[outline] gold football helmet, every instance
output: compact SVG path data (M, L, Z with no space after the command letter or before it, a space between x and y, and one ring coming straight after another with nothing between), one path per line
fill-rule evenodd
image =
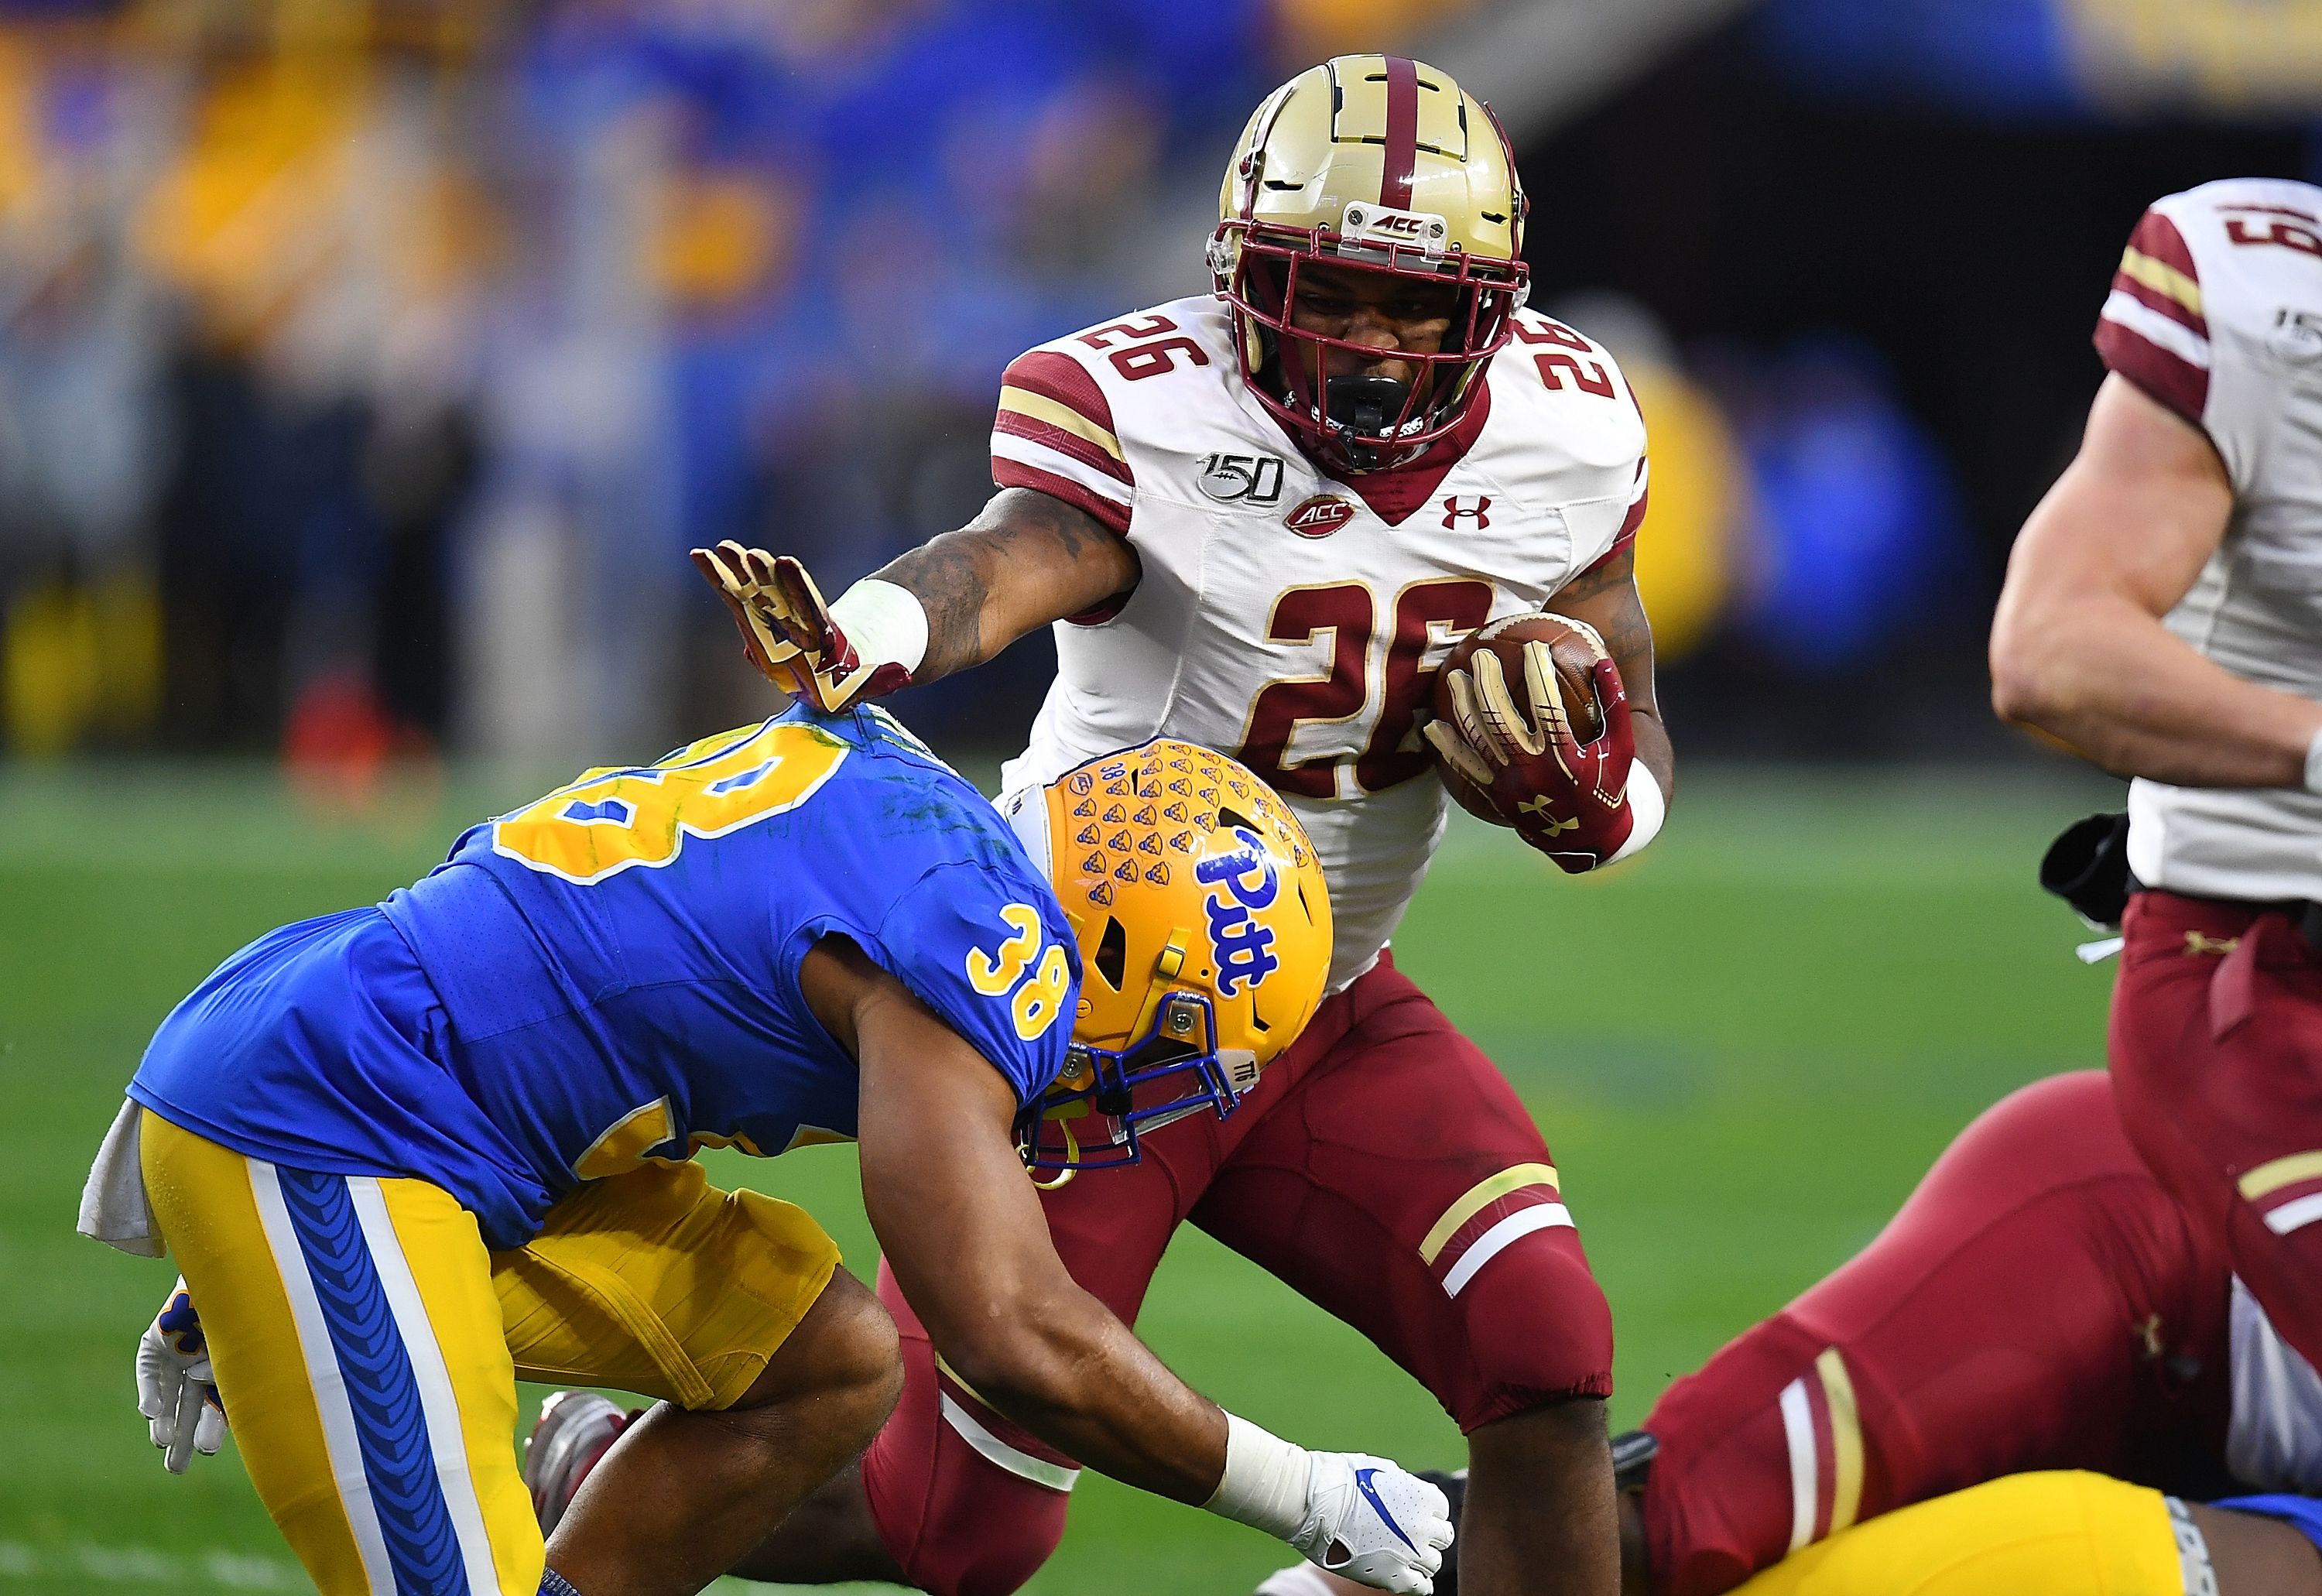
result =
M1226 1115L1313 1015L1321 999L1332 951L1331 911L1321 864L1300 821L1265 784L1235 761L1193 743L1163 739L1087 762L1044 788L1019 791L1003 805L1013 828L1047 875L1074 931L1083 969L1068 1062L1058 1082L1019 1117L1019 1143L1031 1166L1071 1169L1134 1162L1140 1133L1207 1108Z
M1529 282L1521 253L1527 205L1504 131L1488 107L1437 68L1402 57L1339 56L1291 79L1262 102L1238 142L1220 192L1220 220L1208 251L1216 290L1232 307L1243 374L1262 403L1326 466L1357 472L1393 469L1458 425L1475 398L1486 363L1507 341ZM1324 364L1331 348L1353 350L1376 361L1378 350L1301 330L1294 324L1303 271L1320 264L1453 286L1451 322L1440 353L1395 355L1422 369L1409 387L1382 377L1328 376Z

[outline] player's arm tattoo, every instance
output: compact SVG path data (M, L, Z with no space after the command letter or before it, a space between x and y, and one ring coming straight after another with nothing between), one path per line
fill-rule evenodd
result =
M1136 587L1141 568L1134 548L1092 516L1047 494L1026 488L1003 488L974 521L901 556L875 574L914 593L928 616L928 646L913 679L922 683L982 663L1031 630L1123 597Z
M1554 611L1588 623L1600 634L1620 670L1632 711L1637 756L1650 769L1664 794L1673 794L1675 753L1658 706L1651 628L1635 584L1632 544L1575 578L1550 603Z

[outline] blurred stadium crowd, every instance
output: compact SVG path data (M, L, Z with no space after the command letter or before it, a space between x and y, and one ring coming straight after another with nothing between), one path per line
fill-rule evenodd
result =
M728 642L681 557L689 545L732 536L798 552L838 584L969 515L990 489L984 443L1000 369L1019 350L1120 310L1143 215L1207 175L1255 99L1287 71L1339 48L1417 47L1504 0L16 0L0 6L0 736L19 755L122 749L253 752L354 766L436 750L563 756L583 746L637 749L745 701ZM1864 669L1911 632L1972 612L1994 575L1946 455L1873 343L1813 325L1751 344L1666 332L1641 303L1586 292L1540 261L1544 302L1610 341L1633 369L1654 440L1654 515L1640 571L1668 660L1723 637L1801 680ZM1807 75L1860 80L1927 59L1925 14L1979 15L2003 35L2049 0L1861 8L1779 0L1759 32ZM1045 675L1038 657L913 710L955 740L1006 743ZM1197 228L1183 239L1182 292L1202 287Z

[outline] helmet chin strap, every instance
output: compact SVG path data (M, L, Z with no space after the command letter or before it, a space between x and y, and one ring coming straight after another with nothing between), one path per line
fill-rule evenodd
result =
M1376 470L1381 461L1381 436L1401 415L1411 393L1408 384L1376 374L1327 377L1324 385L1325 425L1358 470Z

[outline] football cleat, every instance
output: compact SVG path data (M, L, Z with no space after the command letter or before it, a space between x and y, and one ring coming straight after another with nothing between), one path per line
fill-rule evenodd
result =
M1044 869L1074 931L1083 971L1071 1046L1059 1081L1021 1113L1016 1132L1030 1167L1069 1170L1135 1162L1140 1135L1203 1109L1227 1114L1317 1010L1327 979L1332 946L1331 910L1320 861L1298 818L1266 784L1234 760L1189 743L1161 739L1091 761L1046 786L1012 793L1001 806L1031 858Z
M1403 57L1339 56L1294 78L1264 100L1238 141L1220 191L1220 221L1208 250L1215 292L1231 307L1243 378L1261 403L1323 465L1364 473L1401 466L1458 426L1484 387L1483 369L1509 339L1529 287L1522 247L1527 205L1504 131L1488 107L1437 68ZM1449 326L1438 353L1396 353L1421 372L1408 386L1387 378L1327 374L1327 354L1338 348L1376 361L1377 349L1300 329L1294 324L1303 282L1316 264L1450 288Z
M583 1481L637 1416L597 1393L562 1390L545 1399L525 1455L521 1474L530 1491L535 1517L544 1537L556 1529Z

